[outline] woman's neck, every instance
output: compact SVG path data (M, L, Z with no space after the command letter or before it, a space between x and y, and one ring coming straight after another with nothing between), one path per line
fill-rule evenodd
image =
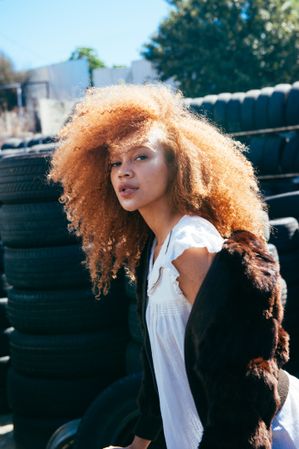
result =
M148 214L140 212L143 218L155 235L157 243L155 246L159 248L163 243L169 232L182 217L184 214L163 209L165 210L156 213L148 213Z

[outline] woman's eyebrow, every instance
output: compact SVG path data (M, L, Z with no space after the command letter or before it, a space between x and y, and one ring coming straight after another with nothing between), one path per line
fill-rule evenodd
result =
M140 151L146 149L150 151L154 151L153 149L145 144L143 145L139 145L132 147L125 151L121 151L110 154L110 159L112 158L116 158L121 156L122 154L126 154L135 152L139 150Z

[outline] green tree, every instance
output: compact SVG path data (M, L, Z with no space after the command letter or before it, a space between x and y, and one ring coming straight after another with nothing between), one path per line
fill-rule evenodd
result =
M92 73L94 69L99 68L105 67L105 65L103 61L99 58L95 49L88 47L77 47L71 54L69 60L74 60L85 59L88 61L89 69L90 84L93 85L93 80Z
M6 109L10 110L17 106L17 102L16 89L7 88L7 86L11 84L18 83L22 84L27 79L27 73L24 71L16 71L14 65L12 61L4 52L0 50L0 109Z
M299 79L299 0L282 1L278 0L166 0L172 7L168 16L160 25L157 31L143 47L141 55L153 63L163 81L173 76L185 95L192 97L227 91L234 92L271 85L282 82L292 82Z

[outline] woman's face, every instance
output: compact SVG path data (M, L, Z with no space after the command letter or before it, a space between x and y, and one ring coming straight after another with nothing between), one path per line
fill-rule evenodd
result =
M110 156L111 173L110 176L113 188L121 206L128 211L134 211L139 210L141 213L147 210L153 212L158 208L163 207L170 207L168 190L170 174L168 165L165 159L165 153L159 141L159 133L151 132L143 143L136 146L124 147L119 151L113 152Z

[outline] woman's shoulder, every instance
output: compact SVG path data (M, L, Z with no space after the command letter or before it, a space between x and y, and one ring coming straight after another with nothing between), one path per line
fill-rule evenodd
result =
M206 247L209 252L212 253L219 252L222 248L225 240L214 225L208 220L200 216L184 215L173 229L171 238L169 244L169 249L168 253L170 260L173 260L180 256L187 248L201 248Z

